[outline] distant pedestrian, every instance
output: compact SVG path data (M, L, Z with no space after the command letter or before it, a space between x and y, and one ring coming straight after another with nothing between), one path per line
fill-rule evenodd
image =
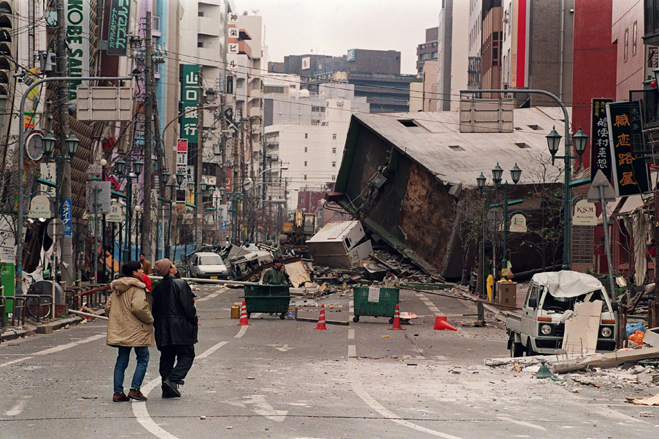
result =
M150 261L145 258L145 254L144 253L140 253L140 261L145 274L150 276L151 274L152 276L152 270Z
M263 284L272 285L283 285L287 286L290 285L290 280L281 261L277 260L272 267L266 270L263 277Z
M183 384L184 380L192 365L195 357L194 345L197 341L198 331L198 319L194 302L194 296L188 284L184 280L175 278L177 270L175 265L168 259L162 259L155 262L154 268L156 275L164 277L153 291L153 310L155 322L155 338L157 347L161 353L159 369L162 380L162 398L181 397L178 386Z
M148 399L139 391L147 370L149 358L149 347L155 344L153 327L154 319L151 309L151 295L146 289L146 285L140 280L144 274L139 261L130 261L122 266L123 277L116 280L111 283L112 292L105 306L105 312L108 319L107 344L119 349L114 371L114 402L128 401L132 399L144 402ZM134 348L137 360L137 364L133 376L128 396L124 393L123 386L125 371L128 366L131 348Z

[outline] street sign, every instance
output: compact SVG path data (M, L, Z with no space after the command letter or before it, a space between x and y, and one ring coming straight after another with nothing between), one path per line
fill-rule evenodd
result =
M581 200L576 203L574 210L574 214L572 220L573 225L584 226L597 226L597 218L595 208L590 201L586 200ZM598 172L602 172L600 169Z
M123 222L124 216L123 210L121 205L117 202L113 202L110 206L110 213L106 214L106 222L115 223L119 223Z
M509 229L510 232L524 233L528 231L526 217L521 214L516 214L511 217Z
M49 196L40 194L32 198L30 205L30 209L28 213L28 218L52 218L54 215L53 203L54 204Z
M222 230L226 230L227 228L227 226L226 221L223 221L221 226Z
M600 198L599 187L603 185L604 193L604 197L606 202L615 201L616 195L614 190L611 184L601 170L598 170L595 177L592 181L589 189L587 193L587 201L591 203L599 203L601 202Z
M55 218L47 225L47 233L50 238L54 240L59 240L64 236L65 228L64 223L59 218Z

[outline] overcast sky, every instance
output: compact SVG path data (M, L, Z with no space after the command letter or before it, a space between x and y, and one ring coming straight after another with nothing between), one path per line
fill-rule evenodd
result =
M311 53L335 56L345 55L348 49L396 50L401 52L401 74L416 74L416 47L425 41L425 29L437 26L441 0L234 0L237 13L248 11L250 15L261 15L265 29L265 41L269 51L270 61L283 61L285 56Z

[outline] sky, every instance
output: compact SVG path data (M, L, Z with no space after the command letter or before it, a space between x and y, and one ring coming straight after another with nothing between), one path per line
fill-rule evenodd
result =
M242 14L245 10L251 15L261 15L265 28L264 37L269 53L269 61L283 61L286 55L317 54L335 56L345 55L349 49L396 50L401 52L401 74L416 74L416 51L417 45L425 42L425 29L437 26L441 0L234 0L236 12Z

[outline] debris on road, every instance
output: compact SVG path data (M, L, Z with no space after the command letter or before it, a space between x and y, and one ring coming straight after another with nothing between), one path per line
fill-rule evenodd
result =
M657 406L659 406L659 394L649 398L628 398L627 397L626 402L631 403L636 405ZM645 417L649 417L654 416L654 414L650 414L650 416L645 415ZM643 414L640 415L643 416Z

